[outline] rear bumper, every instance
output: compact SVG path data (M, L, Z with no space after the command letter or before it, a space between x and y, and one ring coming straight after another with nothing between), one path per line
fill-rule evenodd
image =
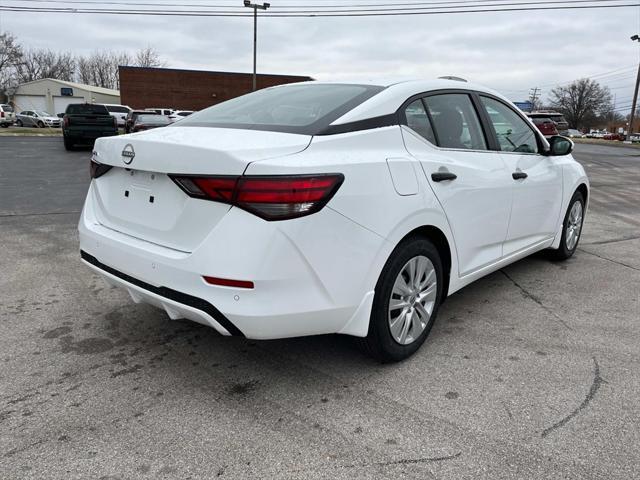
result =
M80 248L85 262L111 283L127 289L135 301L149 303L165 310L171 318L186 318L211 326L224 335L243 335L248 338L267 339L331 333L345 333L361 336L366 335L373 290L378 276L376 256L385 244L383 239L328 208L308 217L286 222L267 222L239 209L231 209L203 241L190 253L148 242L103 226L95 219L92 184L79 223ZM254 282L255 289L248 289L211 285L204 282L203 275Z
M211 326L224 335L245 336L242 332L232 323L214 306L205 300L165 287L156 287L101 263L94 257L81 250L81 257L85 264L89 265L92 269L105 277L109 283L127 289L135 303L145 302L154 305L165 310L171 319L187 318L196 322Z
M66 138L79 141L82 140L94 140L98 138L118 135L118 131L113 129L107 130L63 130L63 133Z

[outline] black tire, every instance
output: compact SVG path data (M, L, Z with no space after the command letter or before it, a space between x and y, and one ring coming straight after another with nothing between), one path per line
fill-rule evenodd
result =
M45 126L45 125L42 121L38 121L37 123L37 127L40 128L44 128Z
M74 150L74 144L69 138L65 137L63 137L64 146L67 151L71 151Z
M18 127L22 127L23 125L22 121L18 119L17 121L16 119L15 125Z
M2 128L8 128L9 126L9 124L7 123L3 123L1 124Z
M407 358L417 351L427 338L436 319L443 292L443 270L441 258L435 246L427 239L420 237L411 237L404 241L394 250L383 269L375 289L375 293L370 320L368 334L364 339L360 339L360 345L367 354L384 363L401 361ZM397 342L392 335L389 323L389 304L395 281L406 264L413 258L419 256L427 257L431 262L435 271L437 283L437 291L433 308L426 326L420 335L411 343L404 345Z
M563 261L568 259L575 253L581 236L584 216L585 199L580 191L576 191L573 195L569 203L563 222L562 234L559 247L556 249L549 249L549 255L552 260L559 261ZM570 224L569 220L572 209L576 202L580 203L582 213L581 215L580 226L576 243L571 249L567 245L567 230Z

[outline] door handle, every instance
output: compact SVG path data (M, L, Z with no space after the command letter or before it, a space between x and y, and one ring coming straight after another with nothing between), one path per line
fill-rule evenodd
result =
M449 181L455 180L458 176L453 173L449 172L436 172L431 174L431 177L434 182Z
M514 180L525 179L529 176L524 172L518 171L513 173L512 172L512 177Z

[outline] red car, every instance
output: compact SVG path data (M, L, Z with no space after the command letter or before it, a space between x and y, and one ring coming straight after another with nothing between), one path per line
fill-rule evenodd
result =
M621 141L624 140L623 136L619 134L615 133L608 133L603 136L603 139L608 140L617 140Z
M543 135L547 137L558 135L558 130L557 130L555 122L548 117L541 117L537 116L530 119L533 120L532 121Z

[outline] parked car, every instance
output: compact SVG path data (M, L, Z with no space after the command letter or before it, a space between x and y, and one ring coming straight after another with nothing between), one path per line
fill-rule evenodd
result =
M585 136L588 138L598 138L602 139L608 133L606 130L602 131L598 130L592 130Z
M134 124L136 120L139 115L159 115L155 112L144 110L133 110L126 116L125 123L124 127L125 133L131 133Z
M11 125L15 122L15 114L12 106L7 104L0 104L0 127L5 128L9 127Z
M605 140L610 140L623 141L624 139L624 135L616 133L605 133L602 138Z
M194 111L184 110L176 110L178 111L174 111L170 116L169 114L169 118L171 122L175 122L190 115L194 113Z
M532 121L544 136L547 137L558 135L558 131L555 123L550 118L546 117L537 116L535 117L530 117Z
M560 132L560 135L566 136L572 138L585 138L585 134L582 132L578 130L574 129L569 129Z
M358 336L365 350L381 361L399 361L413 354L427 338L444 299L469 283L539 250L550 249L550 255L561 260L572 256L578 245L589 194L589 183L583 167L571 157L572 141L556 135L547 140L512 103L482 86L451 80L369 84L310 82L266 88L210 107L169 126L129 136L97 139L91 162L92 180L79 223L80 258L111 284L125 288L135 300L163 308L172 319L185 318L211 326L222 334L261 339L336 333ZM495 130L493 122L510 127Z
M136 119L131 130L133 133L145 130L149 130L154 128L163 127L171 124L169 117L164 115L150 114L141 114L136 117Z
M15 122L16 126L22 127L22 126L43 128L46 127L55 127L57 128L61 126L61 119L58 117L43 111L22 111L16 115L16 120Z
M154 112L160 115L164 115L168 116L174 113L175 111L174 109L166 108L147 108L144 110Z
M547 118L554 122L558 131L566 130L569 128L569 124L561 113L550 110L538 110L528 114L529 117L533 119L537 117L543 118Z
M109 111L110 115L117 119L118 125L120 127L124 127L127 115L133 110L129 106L116 104L104 104L108 111Z
M84 103L82 104L71 104L67 106L63 122L63 137L64 145L67 150L72 150L76 144L93 144L96 139L101 137L118 135L118 131L117 120L111 116L107 109L104 105Z

